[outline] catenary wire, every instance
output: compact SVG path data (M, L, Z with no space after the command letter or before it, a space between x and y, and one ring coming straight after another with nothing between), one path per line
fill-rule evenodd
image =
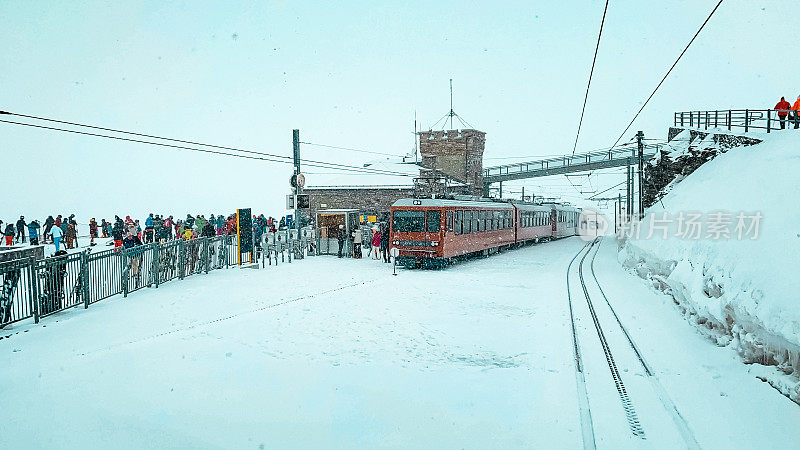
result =
M688 49L706 25L722 3L724 0L719 0L719 1L699 28L683 50L675 61L649 96L639 109L612 146L613 148L619 142L655 94Z
M106 131L168 141L233 151L258 155L273 158L285 159L287 163L292 163L292 157L288 156L255 151L232 147L209 144L193 141L170 138L160 136L122 130L61 120L6 111L0 111L0 114L16 116L31 119L45 121ZM314 164L323 164L329 166L337 166L345 168L357 169L363 171L361 167L329 162L306 159L301 158L301 162L311 165ZM400 172L379 169L380 171L388 174L407 175ZM22 123L9 121L6 123L13 123L23 125L27 125ZM60 131L70 131L68 130L51 128ZM95 135L101 137L111 137L106 135ZM373 172L378 169L369 169Z
M586 89L585 96L582 108L575 140L572 153L574 155L576 150L581 128L586 106L588 100L588 96L594 70L600 42L607 11L609 0L606 0L600 27L597 39L596 46L593 58L589 76Z
M0 119L0 123L5 123L56 131L104 138L158 146L227 156L249 159L260 160L285 164L292 164L292 161L277 159L261 156L252 156L222 152L220 151L170 144L149 141L87 132L27 123L5 120ZM365 173L404 176L412 176L412 175L400 172L388 171L377 169L364 168L353 166L333 167L324 162L304 162L308 166L335 170L350 171L357 171Z

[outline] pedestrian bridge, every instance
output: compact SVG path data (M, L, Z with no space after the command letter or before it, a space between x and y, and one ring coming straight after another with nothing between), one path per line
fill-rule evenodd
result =
M532 161L485 168L483 174L485 190L493 183L514 180L548 176L580 172L638 164L638 147L636 143L630 143L615 147L611 149ZM643 158L645 162L652 158L663 144L645 144L643 148Z

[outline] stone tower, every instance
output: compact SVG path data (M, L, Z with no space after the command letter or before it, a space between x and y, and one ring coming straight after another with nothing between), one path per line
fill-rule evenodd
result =
M426 131L419 132L419 145L423 168L438 171L459 182L467 184L472 195L481 196L483 193L483 156L485 145L485 133L474 129Z

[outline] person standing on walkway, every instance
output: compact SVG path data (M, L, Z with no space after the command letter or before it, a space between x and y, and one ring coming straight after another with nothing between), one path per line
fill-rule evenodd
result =
M362 232L360 228L356 228L353 233L353 251L354 255L353 255L355 259L362 259L362 251L361 247L362 241Z
M48 241L48 237L50 234L50 232L55 223L55 221L52 215L50 215L45 221L45 225L43 234L42 235L42 242L46 244ZM52 237L50 239L52 242Z
M39 233L40 225L37 220L33 220L27 225L29 234L29 240L31 245L39 245Z
M338 244L338 258L343 258L343 250L345 241L347 238L347 234L344 225L340 224L338 230L337 236Z
M794 111L793 115L794 129L796 129L800 128L800 97L799 95L796 101L792 106L790 110Z
M6 226L4 234L7 247L8 246L12 246L15 233L14 225L12 223L8 223Z
M51 233L55 247L55 250L57 253L60 249L60 245L63 234L62 230L59 226L55 226L51 229Z
M383 261L386 263L390 263L389 250L389 245L390 239L389 232L389 228L387 224L383 224L381 227L381 234L380 243L381 253L383 257Z
M786 120L791 106L788 101L786 101L784 97L781 97L781 100L776 104L774 109L776 110L780 123L780 128L785 129Z
M94 246L95 245L94 241L98 236L98 226L96 222L95 218L91 218L90 221L89 225L90 231L90 246Z
M20 216L20 219L16 222L17 242L22 243L26 242L25 241L25 234L24 230L26 226L26 223L24 219L24 216Z

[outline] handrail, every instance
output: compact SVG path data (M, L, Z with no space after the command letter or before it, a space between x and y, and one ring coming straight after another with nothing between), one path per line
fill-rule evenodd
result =
M568 155L537 160L490 167L484 169L484 176L500 175L512 173L519 173L534 170L538 170L598 162L601 161L610 161L622 154L630 154L631 157L637 157L638 147L635 143L628 143L612 148L573 155ZM648 150L655 148L656 150L663 144L645 144L645 149ZM595 158L598 156L603 158L599 160ZM648 154L652 152L647 151Z
M673 126L708 129L709 128L726 128L727 130L742 129L746 132L753 130L766 130L767 134L773 130L782 129L786 126L786 122L794 123L796 129L800 124L800 112L788 110L760 109L729 109L727 110L704 110L675 112Z

